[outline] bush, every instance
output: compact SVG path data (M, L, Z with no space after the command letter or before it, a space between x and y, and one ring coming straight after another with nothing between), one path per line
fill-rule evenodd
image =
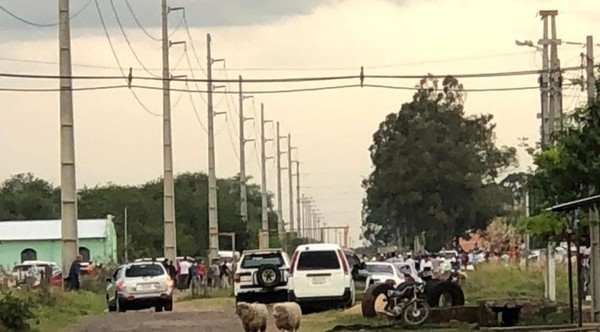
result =
M96 267L96 275L92 277L88 276L80 276L81 289L89 291L95 293L99 294L103 294L106 290L106 278L111 277L116 269L116 265L112 264L106 264L101 267Z
M37 306L34 302L29 299L23 299L12 294L12 292L3 293L3 297L0 300L0 331L4 330L11 331L28 331L32 329L28 321L36 317L34 311Z

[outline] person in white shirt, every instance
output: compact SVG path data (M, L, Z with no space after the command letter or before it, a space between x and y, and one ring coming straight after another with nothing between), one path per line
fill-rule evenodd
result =
M407 255L407 259L405 261L407 264L411 266L411 270L414 271L416 270L414 258L413 260L412 255L413 254L409 253Z
M425 255L421 261L420 264L420 271L423 280L427 280L432 278L433 276L433 264L429 256Z
M181 292L189 287L189 271L192 264L188 261L187 260L183 260L179 262L179 267L180 269L178 281L179 281L179 288Z

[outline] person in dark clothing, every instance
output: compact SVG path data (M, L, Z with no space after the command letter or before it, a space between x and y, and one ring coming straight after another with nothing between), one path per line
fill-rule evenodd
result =
M69 286L71 290L76 290L76 291L80 289L80 285L79 278L81 268L81 264L83 257L80 255L78 255L75 261L72 262L67 280L68 280Z
M167 270L169 275L174 282L176 281L177 271L172 261L169 261Z

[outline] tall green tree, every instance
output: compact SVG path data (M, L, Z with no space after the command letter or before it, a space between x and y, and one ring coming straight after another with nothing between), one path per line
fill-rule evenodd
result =
M494 124L492 115L481 115L465 116L463 104L463 87L454 77L446 77L439 88L438 81L426 76L420 83L412 101L402 105L399 112L389 114L374 134L370 152L374 170L363 183L366 193L363 209L366 238L386 243L406 241L425 231L429 249L438 249L469 229L483 229L492 218L503 213L504 204L511 201L504 189L495 182L501 170L516 164L516 149L511 147L498 148L495 144Z
M31 173L15 175L4 181L0 187L0 220L35 220L57 218L60 214L60 207L58 204L60 197L60 193L56 190L52 184L47 181L37 178Z

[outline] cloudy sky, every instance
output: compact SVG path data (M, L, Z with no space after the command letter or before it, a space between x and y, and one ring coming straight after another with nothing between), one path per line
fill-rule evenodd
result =
M173 74L205 77L206 34L210 32L213 42L213 57L226 59L226 72L222 63L214 64L214 78L263 78L356 75L362 65L368 74L458 74L539 69L541 65L540 56L533 48L515 46L515 38L539 40L543 25L536 15L540 9L558 9L558 35L565 41L581 42L600 28L595 18L600 14L600 3L596 0L567 1L407 0L285 0L172 0L170 7L184 6L196 52L192 49L185 29L181 24L181 11L169 14L172 41L186 41L191 71L181 45L170 48ZM291 133L293 146L298 146L303 192L313 196L328 225L350 225L353 243L358 244L362 190L359 182L370 173L369 147L372 134L387 114L398 110L402 103L411 99L412 91L354 89L278 94L260 94L245 102L246 115L253 116L263 102L267 117L281 123L282 136ZM143 108L128 89L78 92L74 94L76 129L77 178L79 187L109 183L138 184L162 176L162 145L161 118L150 114L162 112L161 91L135 90ZM30 93L2 92L0 115L0 178L28 171L59 184L59 101L57 93ZM58 74L57 27L32 27L0 11L0 73ZM519 137L538 138L539 93L536 89L510 92L472 92L467 95L467 113L491 113L496 117L498 144L517 146ZM200 94L172 92L174 163L176 172L207 171L206 103ZM82 10L72 21L73 75L120 75L94 1L71 0L72 14ZM112 0L131 46L126 41L118 25L109 0L97 0L119 62L123 68L133 67L138 76L160 75L161 44L149 37L137 26L124 0ZM229 114L216 118L217 176L230 177L239 171L237 140L237 98L215 95L215 109ZM57 1L0 0L1 7L29 21L45 25L57 22ZM129 0L132 9L151 37L160 37L160 0ZM538 84L535 75L503 78L462 80L466 88L530 87ZM247 90L265 90L350 84L359 82L313 83L246 85ZM55 88L58 82L8 79L0 79L0 87ZM580 65L579 46L561 46L559 53L563 67ZM248 172L259 182L258 149L250 142L247 153ZM564 90L564 107L571 109L586 98L575 87ZM114 81L74 81L75 87L110 85ZM417 82L411 80L369 82L411 87ZM258 126L250 120L246 125L247 136L255 139ZM275 188L274 164L269 166L269 190ZM521 152L521 169L527 168L531 161ZM581 72L569 72L564 77L578 77ZM287 177L284 177L284 193L287 193Z

